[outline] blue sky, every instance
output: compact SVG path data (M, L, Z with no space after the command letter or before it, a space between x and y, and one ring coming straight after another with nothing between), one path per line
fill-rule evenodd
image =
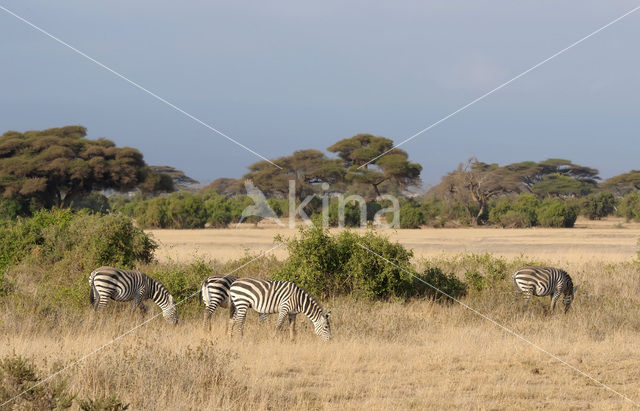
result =
M638 5L632 1L480 1L320 2L113 1L101 3L73 0L64 2L0 0L2 5L270 159L304 148L324 149L336 141L363 132L403 140ZM432 184L471 155L487 162L505 163L560 157L598 168L604 178L640 167L640 52L640 10L403 146L412 160L423 164L423 181ZM140 148L149 164L171 165L204 182L220 177L240 177L258 158L0 10L0 131L40 129L71 124L86 125L90 138L108 137L120 145Z

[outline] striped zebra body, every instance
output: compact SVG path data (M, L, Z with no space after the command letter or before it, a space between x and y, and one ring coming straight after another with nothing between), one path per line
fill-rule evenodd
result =
M330 313L324 311L322 307L305 291L292 282L288 282L247 278L235 280L230 289L230 297L236 309L235 316L231 323L231 334L237 324L242 334L245 317L249 307L262 314L279 313L276 330L280 328L288 316L291 340L295 335L295 322L297 313L303 313L313 322L315 333L324 340L330 339L331 333L329 319Z
M519 268L514 274L513 278L516 285L520 292L524 294L525 301L528 303L532 295L542 297L547 296L551 296L551 310L554 310L558 299L562 296L562 300L565 307L563 311L567 312L571 305L576 291L578 287L573 285L571 277L563 270L551 267L529 266Z
M178 322L177 313L173 298L164 286L140 271L125 270L104 266L95 270L90 274L89 281L91 290L90 301L93 305L95 310L101 310L106 306L109 299L116 301L132 301L132 312L138 307L145 313L144 301L151 298L161 309L166 320L174 324Z
M202 300L205 305L205 312L204 316L205 326L211 331L211 316L218 306L230 309L230 318L235 314L235 307L231 302L229 295L229 290L236 277L228 276L211 276L202 281L201 287L201 296Z

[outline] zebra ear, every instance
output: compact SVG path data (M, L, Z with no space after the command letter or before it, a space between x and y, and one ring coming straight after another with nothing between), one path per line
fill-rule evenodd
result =
M578 287L579 286L575 286L574 288L573 286L573 293L575 296L576 291L577 293Z

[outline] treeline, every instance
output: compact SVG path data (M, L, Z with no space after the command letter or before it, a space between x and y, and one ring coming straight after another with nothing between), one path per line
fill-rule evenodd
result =
M467 225L493 225L505 227L572 227L579 214L595 220L615 214L630 219L640 220L640 170L635 170L601 181L599 170L564 159L550 159L538 162L530 161L502 165L470 159L442 177L439 184L420 195L422 165L409 161L409 153L394 147L392 139L366 134L341 139L323 151L315 149L300 150L272 160L278 167L267 161L259 161L248 166L248 172L241 178L219 178L199 191L194 188L195 181L172 167L147 165L139 151L128 147L118 148L112 141L102 138L91 140L86 138L86 128L79 126L69 126L39 131L7 132L0 136L0 220L12 220L20 216L30 216L42 209L85 209L100 213L118 211L136 219L137 224L146 228L186 228L225 227L243 221L255 224L261 220L248 212L264 195L271 209L266 213L281 219L290 217L290 197L297 204L306 203L302 211L311 217L327 217L331 226L340 224L338 196L356 195L366 203L366 215L361 215L361 203L349 202L344 209L344 226L359 226L363 220L372 224L377 212L392 205L389 199L379 200L390 195L399 200L401 228L415 228L425 225L437 227ZM388 212L377 222L385 224L393 216Z
M242 219L242 211L255 203L246 195L227 196L211 191L197 193L179 192L159 197L146 198L141 193L134 196L112 196L107 198L96 193L85 200L78 209L86 209L98 213L118 212L133 218L140 227L148 228L192 229L197 228L225 228L241 222L257 224L261 221L260 217L252 216ZM610 216L618 216L630 220L640 221L640 193L631 193L618 198L609 192L598 192L579 198L546 198L541 200L533 194L522 194L497 198L490 201L481 217L483 224L508 228L545 227L572 227L579 215L594 220ZM473 211L469 214L467 207L462 204L427 195L418 197L400 199L399 223L401 228L470 226L474 224ZM361 225L360 207L358 203L346 203L344 215L344 226L356 227ZM289 211L288 200L271 198L266 201L283 224L288 225ZM373 225L376 212L391 206L388 202L370 201L366 203L366 222ZM317 221L322 218L322 201L316 197L303 210L311 219ZM329 225L335 227L339 225L338 200L333 198L329 201L328 218ZM393 214L386 213L384 223L389 223ZM0 209L8 203L0 200Z

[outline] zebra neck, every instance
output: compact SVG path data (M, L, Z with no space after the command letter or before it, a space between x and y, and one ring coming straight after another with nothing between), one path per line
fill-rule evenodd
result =
M169 295L168 291L158 285L155 281L151 280L149 285L150 287L149 293L150 297L160 308L164 310L168 306L169 302Z
M314 324L320 319L322 312L321 308L308 294L303 296L303 310L301 310Z

